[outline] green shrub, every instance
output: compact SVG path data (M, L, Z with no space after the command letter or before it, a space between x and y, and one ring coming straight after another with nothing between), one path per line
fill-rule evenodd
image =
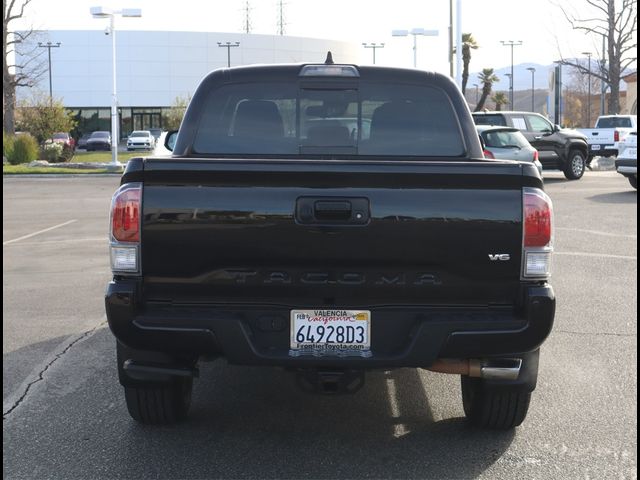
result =
M66 144L64 144L62 153L60 158L62 162L67 162L73 158L75 151L75 149L70 146Z
M33 161L38 159L39 149L36 139L29 134L23 134L15 137L12 150L7 158L12 165L16 165Z
M3 157L8 159L11 155L12 150L13 152L13 146L15 141L15 137L14 135L10 135L3 131Z
M60 162L63 150L63 145L53 142L49 141L44 143L42 150L42 158L50 162Z

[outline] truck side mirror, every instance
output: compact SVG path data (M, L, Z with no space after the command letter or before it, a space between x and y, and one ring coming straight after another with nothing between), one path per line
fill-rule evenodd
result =
M170 151L173 151L175 146L178 134L178 133L177 129L173 131L169 131L166 135L164 143L165 148Z

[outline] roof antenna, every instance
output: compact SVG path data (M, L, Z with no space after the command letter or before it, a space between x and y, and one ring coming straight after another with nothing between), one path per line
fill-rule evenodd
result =
M327 54L326 61L325 59L325 64L330 65L334 64L331 51L328 51Z

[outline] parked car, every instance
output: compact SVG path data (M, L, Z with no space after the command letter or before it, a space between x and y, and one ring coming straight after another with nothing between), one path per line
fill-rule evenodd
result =
M78 140L77 144L77 148L80 149L86 149L87 147L87 142L90 137L90 134L83 134Z
M69 148L74 149L75 147L75 140L68 133L58 132L53 134L50 140L54 143L58 143Z
M484 144L484 149L485 157L497 159L502 159L531 162L536 166L541 176L543 167L539 160L539 155L537 150L532 146L518 129L510 127L496 127L484 125L479 125L476 128Z
M156 140L150 131L146 130L140 130L136 131L133 131L129 136L127 140L127 149L129 151L138 149L151 150L155 147Z
M509 126L520 130L531 145L539 151L539 160L545 169L561 169L567 179L574 180L582 177L586 169L589 156L589 149L586 136L572 129L564 129L557 125L554 125L542 115L531 112L497 111L490 112L473 112L473 118L477 125Z
M633 188L637 189L637 130L628 134L623 142L619 142L620 152L615 162L617 172L625 176Z
M157 142L162 134L163 130L160 128L150 128L149 130L150 132L153 136L156 142Z
M87 141L86 147L87 151L104 150L110 150L112 146L111 133L107 131L96 131L92 133Z

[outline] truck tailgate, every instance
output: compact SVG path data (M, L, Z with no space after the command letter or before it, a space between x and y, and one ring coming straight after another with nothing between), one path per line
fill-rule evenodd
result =
M418 162L282 161L147 159L144 166L142 245L143 298L145 302L201 303L274 303L311 308L332 305L354 307L376 305L515 305L519 294L522 241L522 185L540 186L540 179L523 174L523 165L511 162ZM319 209L309 216L308 206ZM355 209L364 215L357 221Z

